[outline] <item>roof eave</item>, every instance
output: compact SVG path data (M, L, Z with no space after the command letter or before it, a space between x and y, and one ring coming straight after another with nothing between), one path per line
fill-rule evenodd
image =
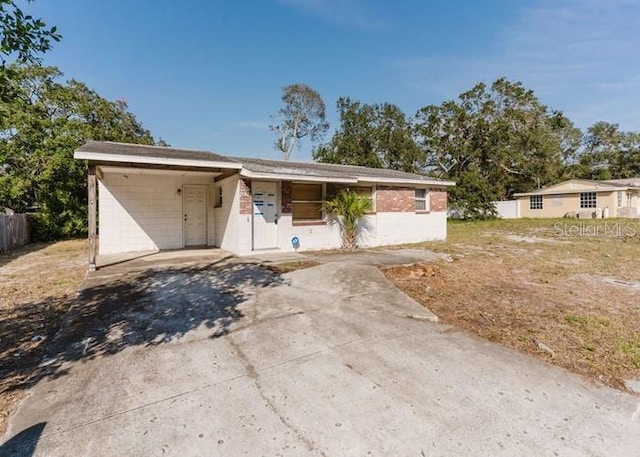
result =
M154 165L178 166L200 168L213 168L242 169L242 164L235 162L199 160L189 159L166 158L156 157L146 157L134 155L114 154L85 151L80 151L76 150L74 153L74 159L82 159L102 163L130 163Z
M372 177L360 176L357 178L358 182L378 183L391 184L398 184L405 185L409 184L416 185L424 185L439 186L448 187L455 186L455 182L449 181L444 181L429 179L418 179L398 178L376 177Z
M314 175L292 174L261 172L255 172L245 168L240 172L241 176L253 179L271 179L295 181L323 182L356 184L359 183L382 183L386 184L413 185L446 186L454 186L455 182L447 181L427 180L399 178L373 177L362 176L352 177L343 177Z
M240 171L241 176L253 179L270 179L290 181L326 182L339 183L345 183L354 184L358 182L356 178L350 177L315 176L311 175L285 174L262 172L254 172L245 168Z
M568 190L548 191L535 192L521 193L517 193L513 194L513 197L521 197L539 195L558 195L573 194L588 193L592 192L597 193L609 192L618 191L624 191L630 189L627 187L612 187L608 188L586 189L572 189Z

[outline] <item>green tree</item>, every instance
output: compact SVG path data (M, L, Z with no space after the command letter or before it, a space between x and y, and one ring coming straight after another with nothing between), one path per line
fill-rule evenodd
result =
M522 84L501 78L488 87L482 82L459 96L458 100L422 108L417 114L416 132L426 157L426 168L441 177L459 181L459 185L451 194L452 207L463 209L468 216L477 217L483 214L491 216L494 212L491 200L510 198L513 193L529 191L559 180L562 175L565 161L575 156L578 145L579 132L563 114L557 111L551 111L538 100L533 91L524 88Z
M588 179L613 179L635 177L640 175L640 134L636 132L625 132L620 130L619 125L601 121L589 127L585 136L583 148L577 162L572 167L572 174L576 177Z
M319 162L366 166L376 168L385 168L409 172L419 172L423 163L423 157L412 136L412 126L410 121L400 108L390 103L374 104L364 104L346 97L341 97L337 102L337 108L340 119L340 127L335 133L329 143L320 146L313 152L313 158Z
M278 123L269 126L278 136L274 146L282 153L282 160L289 160L293 150L300 139L308 137L314 142L320 140L329 128L329 124L326 120L325 105L319 93L305 84L292 84L283 88L282 100L283 106L276 116Z
M59 41L61 37L57 32L56 26L48 28L43 20L24 13L14 0L0 0L0 58L4 67L7 57L15 53L18 60L23 63L31 61L37 61L37 55L50 49L52 41Z
M357 241L359 233L359 223L364 217L366 213L372 209L372 205L371 200L352 190L346 189L341 191L338 195L324 203L324 210L335 218L334 221L340 226L342 241L342 248L348 250L353 250L357 248Z
M640 177L640 132L627 132L625 135L624 147L618 156L613 169L613 173L616 178L621 178Z
M86 164L73 159L73 151L88 139L153 144L154 140L150 134L127 109L127 104L123 101L112 102L101 97L82 83L77 81L60 82L61 74L57 68L33 65L25 66L13 65L3 71L11 71L12 90L16 94L11 103L2 104L0 115L0 206L6 206L20 212L35 212L34 222L35 238L45 240L84 235L86 231Z
M14 56L20 63L33 62L39 62L38 54L45 52L50 49L53 41L59 41L61 37L57 32L56 27L47 28L46 24L41 19L26 15L14 0L0 0L0 66L3 70L0 74L0 103L11 103L16 94L11 89L11 81L12 73L10 69L6 68L7 59Z

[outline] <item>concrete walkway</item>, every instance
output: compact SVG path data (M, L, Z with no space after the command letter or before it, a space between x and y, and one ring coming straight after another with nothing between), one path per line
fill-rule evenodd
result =
M196 456L460 456L533 455L540 456L637 456L640 442L640 398L587 383L579 377L431 320L431 314L390 285L374 266L359 263L331 262L278 277L263 266L229 259L212 266L196 264L152 271L115 273L95 278L83 293L83 307L71 313L45 373L14 416L0 455L78 456L149 455Z

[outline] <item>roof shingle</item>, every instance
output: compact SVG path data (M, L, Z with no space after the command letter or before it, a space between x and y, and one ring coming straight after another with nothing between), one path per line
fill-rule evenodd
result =
M221 162L237 162L231 158L210 152L206 151L172 148L174 147L144 145L104 141L88 141L75 151L82 152L136 156L154 158L169 158L189 160L199 160Z

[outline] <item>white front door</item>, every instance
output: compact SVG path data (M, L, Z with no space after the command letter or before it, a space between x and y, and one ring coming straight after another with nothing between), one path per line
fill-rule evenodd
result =
M207 190L206 186L198 185L185 185L183 188L183 198L184 240L185 246L199 246L207 244L207 213L206 204Z
M277 183L267 182L259 182L253 181L251 185L252 189L253 213L253 249L270 249L278 247L278 240L277 221L278 217L277 204Z

